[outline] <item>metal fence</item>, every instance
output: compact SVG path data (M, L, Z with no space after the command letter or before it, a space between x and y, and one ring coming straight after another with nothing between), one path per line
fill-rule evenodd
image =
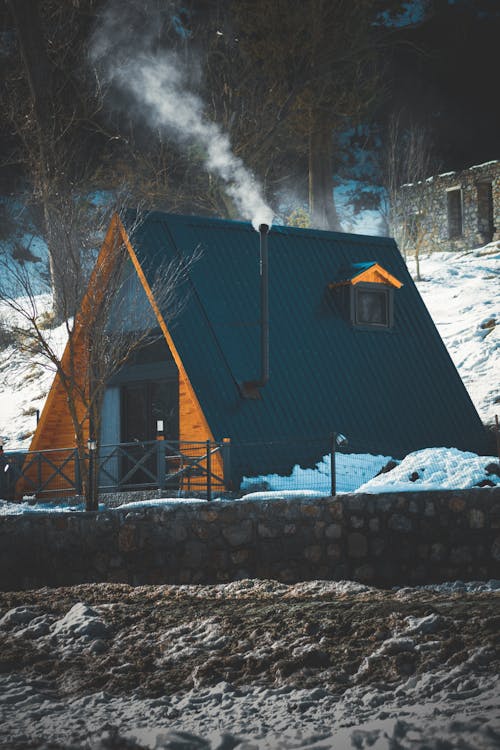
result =
M396 468L394 473L376 480L381 484L398 480L400 488L412 489L412 483L431 482L431 486L453 489L471 485L491 486L500 482L500 465L487 458L475 457L477 466L465 467L463 456L456 456L457 465L451 476L449 463L454 459L431 450L419 452L413 461L404 463L409 468L402 472L391 457L358 440L335 433L315 440L288 440L268 442L233 444L228 440L221 442L194 442L161 440L104 445L80 458L75 448L8 454L0 465L0 498L14 500L30 497L38 499L54 499L82 494L83 488L93 482L91 497L95 499L102 494L138 490L157 489L167 497L200 497L208 500L225 495L236 497L258 492L303 492L312 495L334 495L339 493L363 491L367 482ZM256 476L256 469L263 472Z
M74 447L22 453L18 452L5 455L0 464L0 498L10 500L17 500L26 497L61 497L78 494L81 489L81 467L77 451Z
M98 463L97 477L98 487L101 492L119 492L125 490L147 489L174 490L184 493L202 493L210 500L214 490L222 490L228 481L224 474L229 462L227 457L228 445L223 442L197 442L157 440L155 441L123 443L116 445L102 445L99 450L97 459Z
M102 493L149 489L171 490L178 493L202 495L209 501L215 491L221 492L228 481L224 474L229 465L228 443L188 442L157 440L98 446L98 450L90 450L80 457L76 448L59 449L20 453L11 453L4 456L0 468L0 498L8 500L20 500L24 498L47 499L81 495L86 485L92 496Z
M243 476L239 495L255 492L278 491L283 493L303 491L320 495L334 495L341 493L355 491L388 466L389 457L359 441L353 441L336 432L315 440L291 440L263 443L259 444L263 458L266 453L273 454L279 465L281 456L286 456L286 460L280 461L287 464L280 472L256 476ZM241 449L256 447L257 443L237 446Z

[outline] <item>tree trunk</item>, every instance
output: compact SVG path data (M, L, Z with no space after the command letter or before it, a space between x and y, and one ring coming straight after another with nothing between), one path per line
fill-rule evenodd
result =
M332 130L327 118L316 113L312 113L311 131L309 137L309 206L312 227L320 229L335 230L341 230L340 224L334 201L333 190L332 145Z
M63 317L63 297L60 280L61 250L58 244L55 229L57 220L53 213L51 199L53 183L57 178L55 160L55 122L52 67L46 52L38 0L9 0L9 5L16 29L20 51L31 96L35 121L35 131L38 153L35 154L35 171L39 176L38 185L43 211L45 230L45 237L49 254L49 266L53 300L54 315L57 323L61 322Z

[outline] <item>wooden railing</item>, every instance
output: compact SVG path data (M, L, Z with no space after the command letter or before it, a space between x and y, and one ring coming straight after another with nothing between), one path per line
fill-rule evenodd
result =
M205 496L207 500L211 500L213 491L223 491L229 482L230 443L172 441L166 440L100 445L94 455L87 454L84 461L80 461L76 448L72 448L7 454L0 469L0 498L8 500L20 500L24 497L44 499L82 494L82 475L87 476L87 486L95 475L98 493L127 491L155 488ZM95 473L88 470L93 464L96 468Z

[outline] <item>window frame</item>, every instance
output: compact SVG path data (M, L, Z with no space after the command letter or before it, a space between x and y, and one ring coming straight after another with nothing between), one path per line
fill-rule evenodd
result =
M350 286L350 318L352 326L357 330L376 331L388 331L393 329L394 323L394 289L391 285L371 282L360 282ZM358 320L358 297L360 292L368 292L366 291L376 292L384 295L386 304L387 318L387 323L371 323Z

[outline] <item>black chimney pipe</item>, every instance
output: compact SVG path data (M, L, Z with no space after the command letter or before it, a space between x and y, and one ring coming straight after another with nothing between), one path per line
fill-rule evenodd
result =
M269 227L266 223L259 226L260 240L260 284L261 306L261 374L257 387L263 387L269 379L269 271L268 238Z
M268 240L269 226L263 223L259 225L260 245L260 375L259 380L249 381L242 384L242 395L246 398L251 398L256 399L261 397L259 389L265 386L269 379L269 273L268 250Z

